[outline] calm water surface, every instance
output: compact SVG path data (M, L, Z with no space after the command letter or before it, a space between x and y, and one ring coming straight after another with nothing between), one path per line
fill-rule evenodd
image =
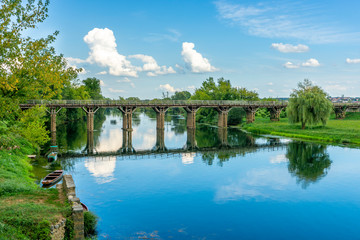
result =
M198 126L193 137L187 135L185 121L182 117L168 117L163 137L156 130L156 122L152 115L142 113L134 117L133 124L132 141L126 149L134 149L138 155L84 156L61 158L61 164L67 174L72 174L76 184L78 197L100 218L98 226L99 239L360 239L360 149L349 148L297 142L283 139L253 137L235 129L230 129L225 133L215 128ZM121 128L122 124L120 116L108 115L95 121L94 141L89 143L86 132L86 124L81 122L58 129L57 141L62 150L75 153L88 152L100 153L122 151L124 136ZM170 154L149 154L151 149L161 151L166 149ZM200 150L188 153L182 152L184 148Z

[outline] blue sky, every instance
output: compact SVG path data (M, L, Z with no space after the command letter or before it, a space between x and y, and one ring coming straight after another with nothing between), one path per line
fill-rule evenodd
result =
M257 91L261 97L287 97L300 81L306 78L321 86L332 96L360 96L360 88L360 1L354 1L210 1L170 0L136 1L53 0L50 4L48 17L32 34L36 37L43 36L59 29L60 34L54 45L58 53L63 53L68 60L69 65L85 69L79 78L96 77L102 80L102 91L105 96L113 98L136 96L143 99L161 97L163 91L171 94L177 90L187 90L191 92L209 77L230 79L233 85Z

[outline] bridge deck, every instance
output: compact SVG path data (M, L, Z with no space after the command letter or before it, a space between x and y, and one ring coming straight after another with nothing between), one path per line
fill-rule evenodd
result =
M104 108L125 107L157 107L161 106L168 107L217 107L221 106L232 107L275 107L273 106L282 107L287 107L287 101L239 101L217 100L143 100L137 101L115 100L30 100L24 104L20 104L20 108L30 108L36 105L44 105L48 107L78 108L85 107L100 107Z

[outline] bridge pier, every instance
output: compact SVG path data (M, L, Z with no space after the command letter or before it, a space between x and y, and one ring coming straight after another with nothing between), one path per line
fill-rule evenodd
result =
M51 117L51 121L50 125L51 123L50 130L52 132L56 132L56 116L58 112L63 108L61 106L58 110L55 106L55 108L50 108L50 111L47 110L47 112L49 112Z
M93 154L97 151L95 151L94 138L94 131L87 131L87 147L86 145L87 154Z
M196 127L196 113L199 109L199 107L189 106L188 107L184 107L184 109L187 113L187 128L190 129L195 129Z
M223 148L230 148L230 145L228 143L228 133L226 128L218 128L218 137L220 141L220 146L218 147Z
M56 131L51 131L51 146L57 146L56 135Z
M132 145L132 129L123 129L123 137L122 146L120 150L123 153L135 153L135 150Z
M255 121L255 114L258 108L257 106L246 106L248 107L244 107L244 109L246 113L246 117L247 123L251 123Z
M165 114L168 109L168 107L156 106L158 107L153 107L153 108L156 113L156 117L157 123L156 122L157 129L164 129L165 127Z
M228 114L231 109L231 107L224 106L220 106L215 108L215 109L218 113L218 127L221 128L227 128L227 124Z
M124 106L117 108L122 112L123 116L123 130L132 130L132 115L133 113L136 109L136 107L129 107Z
M165 139L164 132L164 128L160 129L162 128L157 128L156 135L156 144L154 148L153 147L153 151L159 152L163 152L167 151L167 149L165 145Z
M335 108L334 106L335 116L336 114L336 119L344 119L346 115L346 110L348 109L344 106L336 106Z
M270 113L270 120L273 121L279 121L280 119L280 114L283 108L281 107L273 106L275 107L268 108L268 109Z
M198 148L195 135L196 129L194 128L187 128L187 140L185 145L183 149L186 150L197 150Z
M82 107L82 109L86 112L87 116L87 131L94 131L94 115L97 111L100 108L98 107Z

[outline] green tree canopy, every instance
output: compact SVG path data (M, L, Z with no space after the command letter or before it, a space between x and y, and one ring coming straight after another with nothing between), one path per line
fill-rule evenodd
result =
M307 79L306 79L298 84L298 89L293 90L293 92L290 96L289 103L287 108L287 112L290 123L302 123L302 129L305 129L306 125L315 125L321 122L325 126L332 110L332 105L328 98L327 93L322 90L319 86L315 86Z
M174 100L185 100L190 99L191 95L191 93L187 91L176 91L174 95L171 96L171 99Z
M22 101L29 99L50 99L59 96L65 83L69 83L71 79L76 78L77 74L80 70L66 67L66 62L62 55L57 55L54 48L51 45L55 40L58 31L44 38L34 39L24 35L24 31L35 28L37 24L45 20L47 16L49 1L39 1L31 0L24 2L21 0L1 0L0 13L0 100L1 107L12 103ZM0 111L0 118L14 113L14 109L6 109L6 111Z
M288 145L286 156L289 160L288 169L290 173L297 177L298 183L301 183L303 188L306 188L309 184L317 181L326 175L331 165L331 161L328 154L326 150L326 146L317 144L300 142L293 142Z
M203 82L201 87L195 90L195 92L191 98L193 100L242 100L251 101L258 100L258 94L254 91L250 91L245 88L236 87L232 87L230 81L223 78L219 78L216 83L212 77L210 77L205 81ZM216 118L217 113L214 109L206 108L201 108L198 113L197 116L200 122L213 122ZM245 113L242 109L236 108L230 111L228 120L230 124L236 124L240 123Z
M94 77L92 78L88 78L82 81L84 83L86 91L87 91L90 96L90 99L95 100L103 99L103 97L101 93L101 80L98 79Z

